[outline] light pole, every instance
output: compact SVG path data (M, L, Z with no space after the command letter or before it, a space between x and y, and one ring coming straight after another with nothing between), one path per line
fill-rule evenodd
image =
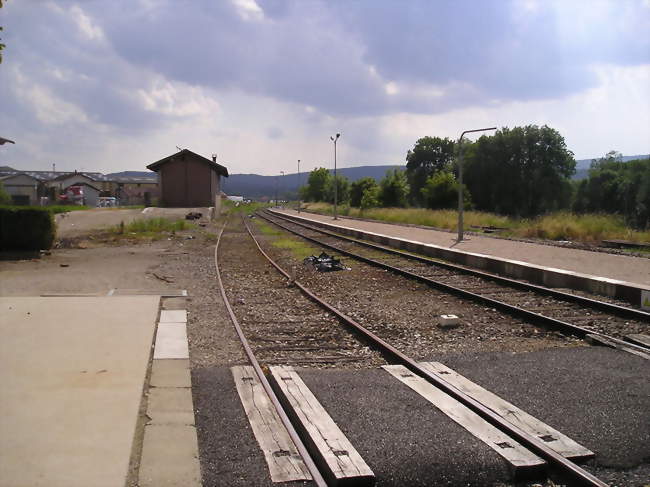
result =
M280 171L280 172L282 176L281 181L283 185L284 188L284 177L285 173L284 171ZM277 201L277 198L276 200L276 204L279 208L280 207Z
M462 139L466 133L479 132L483 131L496 130L496 127L489 127L491 128L476 129L463 131L459 139L459 157L458 172L459 176L458 181L459 184L458 189L458 231L457 242L460 243L463 239L463 174L462 170L463 166L463 152Z
M338 133L334 136L330 137L334 144L334 220L338 220L337 213L337 194L338 190L337 171L337 141L342 134Z

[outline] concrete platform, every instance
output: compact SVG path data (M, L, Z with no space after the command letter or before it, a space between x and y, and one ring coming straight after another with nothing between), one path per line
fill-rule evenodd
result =
M159 296L117 296L111 297L12 297L0 298L0 381L2 385L0 400L0 484L4 486L90 486L123 487L126 481L136 425L159 306Z
M527 280L544 286L576 289L619 298L639 307L643 295L650 296L650 259L597 252L569 248L472 235L467 240L456 245L455 234L444 231L355 219L339 218L336 222L329 216L319 215L291 210L278 211L291 218L303 220L342 234L480 269L511 277Z

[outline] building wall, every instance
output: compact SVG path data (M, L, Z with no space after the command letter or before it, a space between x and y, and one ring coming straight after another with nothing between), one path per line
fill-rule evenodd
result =
M160 166L160 192L163 205L169 207L207 207L215 205L215 198L219 191L219 176L205 163L198 159L188 156L170 161Z
M10 196L19 196L17 197L25 196L29 198L28 205L37 205L39 204L37 192L38 186L38 181L26 175L18 175L16 176L2 181L3 187Z

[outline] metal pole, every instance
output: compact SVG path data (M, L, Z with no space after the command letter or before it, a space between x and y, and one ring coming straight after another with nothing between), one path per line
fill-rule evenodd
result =
M300 160L298 160L298 172L297 177L298 181L297 190L298 208L298 212L299 214L301 205L300 190Z
M284 171L280 171L282 176L281 180L284 186L284 177L285 173Z
M334 144L334 220L338 220L337 211L337 195L338 191L337 170L337 141L341 134L337 133L335 137L330 137Z
M463 206L463 154L462 139L466 133L478 132L492 130L496 130L496 127L489 127L491 128L476 129L463 131L458 142L459 147L458 170L459 177L458 180L459 184L458 189L458 227L457 242L461 242L463 239L463 234L464 230L463 225L464 210Z
M278 205L278 177L276 174L275 181L275 207L279 206Z

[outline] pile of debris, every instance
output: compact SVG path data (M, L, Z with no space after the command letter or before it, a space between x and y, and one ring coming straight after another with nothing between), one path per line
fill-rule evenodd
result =
M323 252L317 257L313 255L304 259L304 264L314 267L317 271L322 272L327 272L343 270L352 270L344 266L339 259L333 257Z
M185 219L188 220L197 220L201 218L202 217L202 213L198 212L190 212L186 214Z

